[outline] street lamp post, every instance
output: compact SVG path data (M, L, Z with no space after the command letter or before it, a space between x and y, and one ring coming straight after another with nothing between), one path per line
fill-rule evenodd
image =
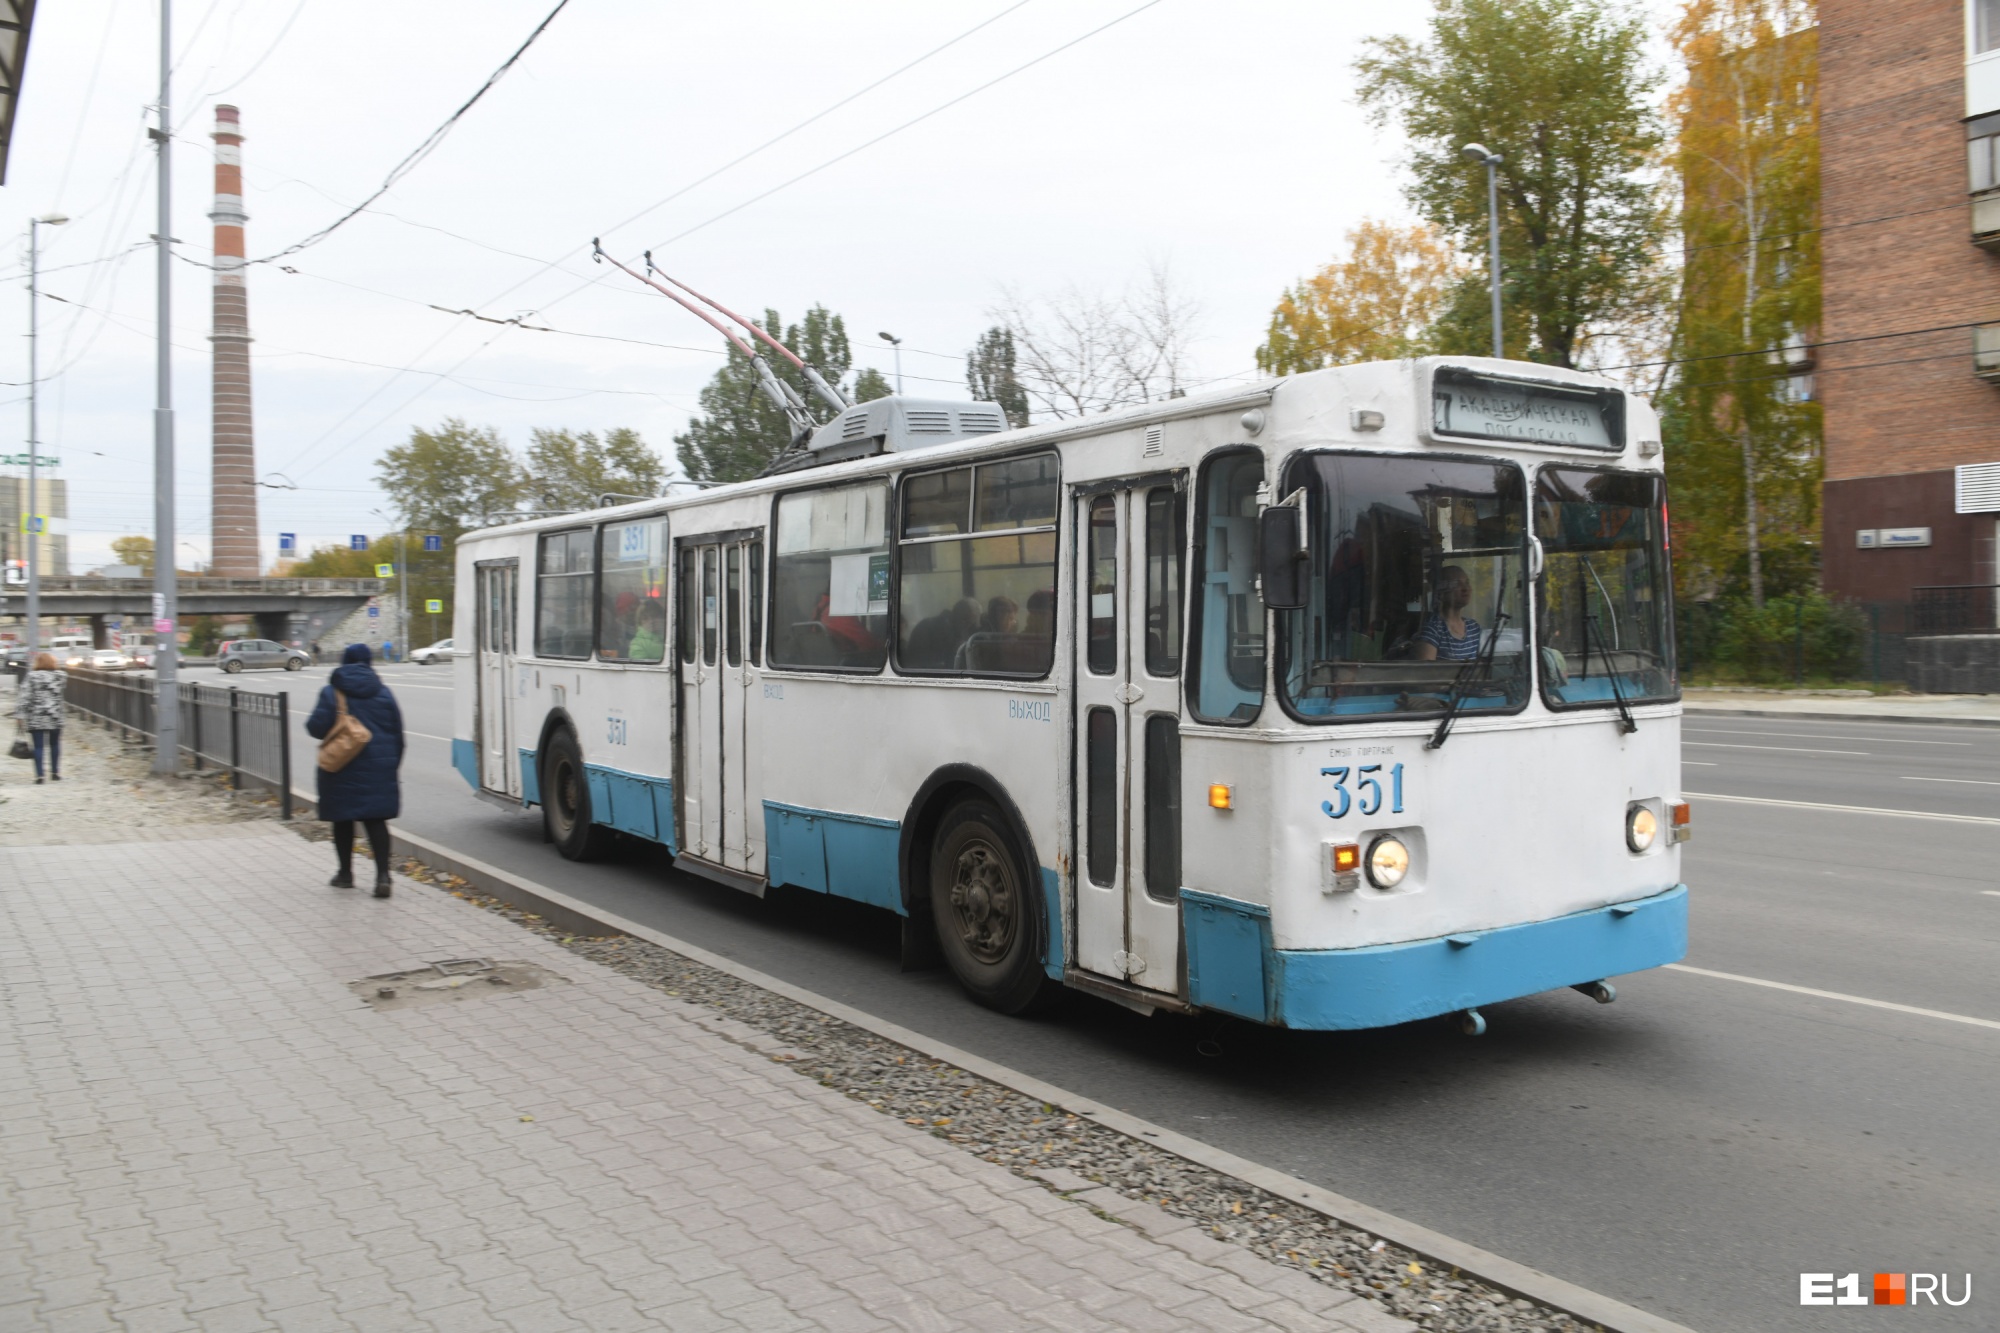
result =
M903 340L887 332L881 332L877 335L894 347L896 383L896 393L902 397L904 388L900 360L900 348Z
M1469 160L1483 163L1487 170L1489 205L1489 273L1491 297L1493 355L1497 360L1504 357L1502 316L1500 241L1500 227L1497 192L1497 167L1505 160L1500 154L1491 152L1482 144L1470 143L1461 148L1461 155Z
M156 349L154 431L154 535L155 563L153 621L155 644L155 698L153 772L175 773L179 763L177 550L175 511L175 424L172 394L171 321L172 270L171 201L171 162L172 122L170 108L172 62L171 27L172 0L159 0L159 90L156 128L148 129L156 148L156 295L158 328Z
M39 643L39 551L46 526L46 516L39 513L38 492L39 441L38 436L38 371L37 348L38 318L38 230L41 225L64 225L70 220L63 214L51 213L30 220L30 283L28 469L26 515L24 522L26 546L26 633L27 665L31 668Z

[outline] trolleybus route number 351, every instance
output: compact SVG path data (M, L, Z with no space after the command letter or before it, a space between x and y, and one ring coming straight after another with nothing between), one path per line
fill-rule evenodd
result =
M1334 779L1336 801L1328 800L1321 803L1322 812L1332 819L1344 818L1353 808L1365 816L1373 816L1381 810L1384 795L1381 780L1374 775L1383 773L1384 765L1377 763L1355 767L1339 766L1321 768L1320 775ZM1388 768L1389 797L1391 813L1402 814L1404 809L1404 764L1399 762ZM1351 794L1347 784L1351 774L1355 776L1355 789Z

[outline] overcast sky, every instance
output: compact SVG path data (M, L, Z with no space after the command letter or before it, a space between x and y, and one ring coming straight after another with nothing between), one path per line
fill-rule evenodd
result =
M1405 219L1394 139L1370 129L1354 100L1352 66L1364 37L1419 31L1431 9L1423 0L1156 0L953 0L705 5L639 0L572 0L533 49L375 208L299 254L249 270L258 466L300 487L259 491L267 560L283 530L307 546L390 527L371 475L383 449L451 415L496 427L519 446L533 427L635 428L665 457L719 361L717 336L667 301L587 258L593 234L624 257L653 246L661 266L744 312L824 305L846 317L860 363L893 370L878 329L902 336L908 392L963 396L963 357L1000 290L1121 289L1163 259L1204 307L1198 377L1246 377L1272 303L1287 284L1335 256L1345 231L1365 216ZM149 532L154 341L153 159L144 131L157 80L157 0L99 0L39 8L5 188L16 280L25 273L25 219L58 210L74 221L42 233L43 305L43 444L70 483L73 570L108 562L113 536ZM250 256L269 255L306 237L364 198L532 31L554 0L182 0L176 7L174 231L188 260L209 260L214 103L241 106ZM182 262L174 283L181 560L206 559L209 514L209 273ZM781 142L682 194L689 184L987 20L988 25ZM646 344L508 328L434 310L432 305ZM26 381L25 339L10 339L0 379ZM5 406L26 438L25 399Z

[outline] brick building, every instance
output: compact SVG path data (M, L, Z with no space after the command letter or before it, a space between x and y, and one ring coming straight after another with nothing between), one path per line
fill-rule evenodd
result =
M2000 584L1995 535L2000 525L2000 151L2000 0L1820 0L1824 319L1818 383L1825 410L1824 583L1830 594L1872 602L1907 603L1918 586Z

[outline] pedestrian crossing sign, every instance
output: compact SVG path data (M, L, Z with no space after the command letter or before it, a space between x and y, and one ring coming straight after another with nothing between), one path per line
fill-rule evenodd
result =
M434 615L442 613L442 599L427 599L426 606L427 613Z
M377 578L385 579L394 577L395 567L393 563L378 563L375 568Z

